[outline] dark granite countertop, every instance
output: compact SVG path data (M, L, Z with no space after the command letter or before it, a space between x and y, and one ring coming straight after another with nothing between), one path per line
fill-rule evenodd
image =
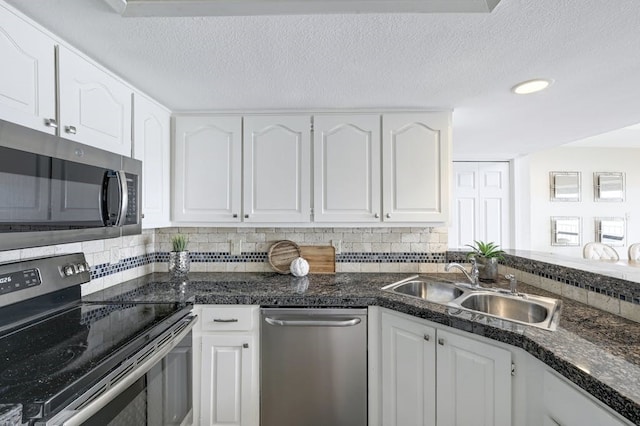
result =
M634 423L640 424L640 324L599 310L520 282L519 291L563 299L563 309L559 327L556 331L549 331L486 317L479 317L468 312L451 315L445 306L383 291L380 287L408 277L409 273L342 273L334 275L312 275L303 279L272 273L191 273L186 281L172 281L167 273L153 273L86 296L85 301L121 300L143 302L189 302L197 304L249 304L267 306L347 307L352 306L381 306L506 343L525 350L570 380ZM450 280L453 275L421 274L426 279L444 278Z

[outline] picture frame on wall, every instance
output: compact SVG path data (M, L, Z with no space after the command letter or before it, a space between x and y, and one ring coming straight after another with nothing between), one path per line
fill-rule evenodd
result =
M594 172L594 201L599 202L623 202L625 199L625 174L621 172Z
M550 174L550 201L571 202L577 202L581 201L581 172L557 171L552 171Z
M551 217L551 246L581 246L582 221L580 217Z
M596 241L611 246L626 246L626 222L624 217L600 217L595 219Z

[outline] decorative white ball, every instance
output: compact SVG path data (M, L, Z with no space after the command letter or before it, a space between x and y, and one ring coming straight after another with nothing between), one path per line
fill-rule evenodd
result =
M293 275L297 277L302 277L307 275L309 271L309 265L307 261L302 257L298 257L298 258L292 261L290 265L290 270Z

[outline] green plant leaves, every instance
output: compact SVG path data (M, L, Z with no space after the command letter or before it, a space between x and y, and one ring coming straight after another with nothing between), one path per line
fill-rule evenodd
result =
M504 259L503 257L504 251L500 249L498 245L493 242L488 242L478 241L474 240L474 245L467 244L466 246L470 247L473 251L467 254L467 258L474 256L479 256L487 258L496 258L500 260Z

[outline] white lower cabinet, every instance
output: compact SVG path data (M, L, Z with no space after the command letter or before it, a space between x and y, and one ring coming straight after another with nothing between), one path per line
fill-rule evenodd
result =
M436 330L417 321L382 312L382 378L383 394L382 425L390 426L436 425L436 353L435 342Z
M586 425L615 426L631 425L632 423L624 419L607 407L566 379L560 376L546 365L535 359L531 359L531 363L528 374L528 412L527 424L546 426L582 426Z
M194 365L200 366L194 370L194 404L195 420L193 424L211 426L217 425L234 426L259 426L259 340L258 336L259 318L259 306L207 306L197 309L200 319L194 339L194 346L199 349L197 356L194 356Z
M511 390L511 353L504 349L443 330L437 330L437 367L436 371L437 391L437 425L444 425L511 426L512 409Z
M511 353L507 350L464 336L430 326L426 321L384 310L381 315L381 366L382 426L468 425L503 426L511 425Z

